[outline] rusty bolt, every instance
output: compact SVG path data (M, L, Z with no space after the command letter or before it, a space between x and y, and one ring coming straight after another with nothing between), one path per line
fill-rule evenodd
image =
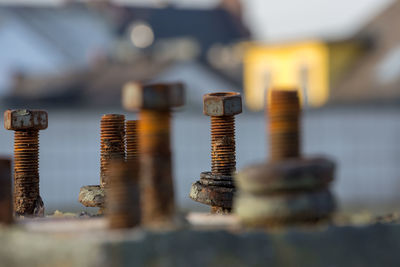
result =
M270 157L270 161L277 161L289 158L296 158L300 157L300 112L301 114L300 103L297 91L281 90L271 90L270 101L268 108L268 113L269 123L268 127L269 131Z
M253 165L245 168L236 175L236 180L239 191L235 200L235 210L241 220L249 226L268 226L285 225L294 223L313 222L328 218L335 209L335 201L329 190L329 186L334 177L335 165L333 161L322 157L310 158L301 158L300 143L300 117L301 113L299 96L297 91L281 90L271 90L267 113L269 120L268 128L269 132L270 157L267 163Z
M11 224L13 221L13 207L12 192L11 163L11 159L2 157L4 158L0 158L0 223L7 224Z
M142 86L136 83L128 83L123 90L123 104L125 108L131 111L139 110L138 138L139 142L140 164L140 174L142 213L142 222L147 225L153 225L161 223L170 222L173 218L175 210L174 201L174 192L172 174L171 149L170 141L171 123L171 108L183 105L184 101L184 89L183 84L179 83L161 84L153 84Z
M227 92L229 93L213 93L204 95L203 100L203 111L205 115L211 116L211 154L212 160L211 165L211 172L215 175L231 175L235 172L236 168L235 139L235 122L234 115L240 114L242 111L241 93Z
M44 216L44 205L39 193L39 130L43 130L47 128L48 124L48 115L46 111L38 110L18 109L20 110L7 110L4 114L4 125L6 129L15 131L14 140L14 210L17 215L32 216Z
M242 113L242 102L240 93L230 92L223 93L213 93L204 95L203 100L203 113L211 117L211 173L203 172L199 181L193 184L191 188L190 197L194 200L211 206L211 213L225 213L230 212L232 205L232 200L235 189L233 183L232 176L236 170L235 133L235 120L234 115Z
M127 162L121 161L112 161L109 166L110 171L109 176L109 184L106 190L107 195L106 202L106 208L105 212L109 222L109 226L111 229L130 228L136 226L140 223L140 200L139 181L138 177L132 177L130 168Z
M125 159L125 116L118 114L107 114L102 116L101 121L101 132L100 141L101 145L100 174L100 183L101 187L107 186L108 180L108 166L110 161L114 159Z

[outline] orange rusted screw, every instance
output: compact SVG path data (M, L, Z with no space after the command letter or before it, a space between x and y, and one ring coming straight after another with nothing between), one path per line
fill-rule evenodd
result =
M105 187L108 183L109 165L110 161L114 159L125 159L125 116L118 114L107 114L102 116L101 121L101 151L100 182L101 187Z
M11 224L13 221L12 187L11 180L12 182L11 173L11 159L7 158L0 158L0 223L7 224Z
M236 170L235 120L233 116L242 113L242 103L240 94L233 92L228 92L224 93L213 93L204 95L203 100L203 113L211 117L211 172L205 172L201 173L200 180L191 185L190 197L194 200L211 206L211 213L230 213L232 206L232 201L235 190L232 177Z
M300 114L301 116L300 102L297 91L279 90L272 90L268 107L268 114L269 122L268 126L269 130L269 142L270 146L269 153L271 161L277 161L289 158L296 158L300 157Z
M39 193L39 131L48 128L48 115L46 111L40 110L35 110L21 109L19 110L7 110L4 114L4 123L6 130L15 130L14 141L14 210L17 215L32 216L44 216L44 205Z
M131 82L126 85L123 90L123 104L125 108L132 111L139 110L139 129L138 133L140 160L140 174L142 213L142 223L149 225L170 222L174 215L175 210L174 199L174 192L172 174L172 164L170 138L171 126L171 108L175 107L182 106L184 102L184 89L183 85L179 83L142 85Z

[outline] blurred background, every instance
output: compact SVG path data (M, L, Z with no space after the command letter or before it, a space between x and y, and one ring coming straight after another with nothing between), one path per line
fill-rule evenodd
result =
M400 49L400 0L304 0L300 1L280 0L121 0L110 1L3 0L0 4L0 84L1 110L12 108L41 108L49 111L49 128L40 134L40 178L41 194L49 214L56 209L63 211L78 211L86 209L77 201L81 185L99 184L100 156L100 117L107 113L121 113L134 120L136 115L122 110L120 102L122 84L131 80L148 82L163 81L184 81L187 86L187 105L174 114L173 128L174 173L177 205L184 210L207 210L207 207L190 200L188 196L191 183L198 179L200 172L210 170L210 153L209 118L202 114L202 94L223 90L243 92L245 108L243 114L237 116L237 168L265 160L267 156L265 121L263 112L266 89L275 86L298 86L303 102L303 151L305 155L321 154L330 156L337 161L338 166L334 190L342 210L366 209L381 212L393 210L400 199ZM0 141L0 153L12 155L13 145L13 133L2 129Z

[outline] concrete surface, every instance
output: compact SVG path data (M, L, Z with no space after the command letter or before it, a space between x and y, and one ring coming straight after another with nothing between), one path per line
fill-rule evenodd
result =
M311 228L293 228L274 230L243 230L233 216L192 214L187 217L189 223L163 230L135 229L120 231L106 231L107 223L103 218L86 218L82 219L72 218L26 220L12 227L0 227L0 266L178 266L342 266L400 266L400 258L397 254L400 249L400 224L383 224L344 226L332 226L322 225Z

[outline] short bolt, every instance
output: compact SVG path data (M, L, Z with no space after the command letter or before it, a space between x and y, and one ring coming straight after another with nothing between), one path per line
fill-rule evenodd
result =
M13 221L13 210L12 189L11 165L11 158L0 158L0 223L7 224L11 224Z
M203 172L199 181L193 184L191 188L190 197L194 200L211 206L211 213L228 213L231 211L233 194L235 190L232 177L236 170L235 120L234 115L242 113L242 105L240 93L230 92L222 92L220 93L213 93L204 95L203 100L203 113L211 117L211 172Z
M125 159L125 116L118 114L107 114L102 116L101 121L101 134L100 138L101 148L100 171L100 184L103 188L107 186L108 182L109 164L111 160L116 159Z
M172 174L172 157L170 140L171 130L171 108L175 107L182 106L184 102L184 90L183 85L179 83L163 84L153 84L143 86L137 83L128 83L123 90L123 103L125 108L132 111L139 110L139 129L138 133L140 160L140 172L142 220L143 224L148 225L154 225L168 223L173 219L175 211L174 198L174 190Z
M281 90L271 90L270 101L268 108L268 116L269 122L268 126L269 134L269 153L271 161L278 161L290 158L299 158L301 153L300 150L300 114L301 116L300 102L297 91Z
M35 110L21 109L19 110L6 110L4 116L4 123L6 130L15 130L14 141L14 210L17 215L30 216L44 216L44 205L39 193L39 130L45 130L48 126L48 115L46 111L40 110Z
M105 213L109 222L109 228L113 229L128 228L136 226L140 223L140 197L139 182L138 176L132 177L128 163L123 161L113 161L109 165L109 183L106 189L107 198L105 204Z

